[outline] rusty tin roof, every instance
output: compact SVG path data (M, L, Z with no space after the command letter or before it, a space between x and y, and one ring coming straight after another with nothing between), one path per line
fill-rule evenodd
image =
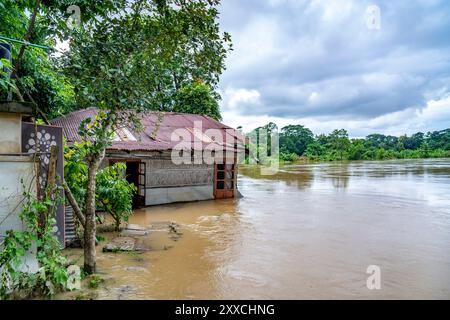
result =
M108 150L123 151L160 151L171 150L181 142L173 137L178 137L180 131L184 135L190 135L191 146L192 150L203 149L214 144L220 146L224 150L235 150L234 144L242 145L244 138L240 132L213 119L207 116L191 114L168 112L147 112L140 115L142 127L140 132L136 133L129 127L127 127L116 130L116 135L112 145ZM69 143L80 142L81 138L78 133L78 129L82 121L88 118L94 119L98 112L96 108L90 108L79 110L55 119L50 122L54 125L62 127L64 136ZM211 129L218 129L222 136L214 137ZM197 128L201 125L201 132Z

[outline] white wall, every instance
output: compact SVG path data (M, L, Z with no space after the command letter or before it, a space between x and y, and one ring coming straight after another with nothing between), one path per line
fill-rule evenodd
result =
M0 113L0 154L16 154L21 153L21 116L17 114L7 113Z
M36 193L36 185L33 178L36 164L33 160L33 156L0 156L0 244L8 230L24 230L24 226L19 217L22 210L23 192L24 190L20 181L23 179L24 184L31 192ZM31 252L26 256L25 264L22 269L25 271L37 271L37 262L34 254Z

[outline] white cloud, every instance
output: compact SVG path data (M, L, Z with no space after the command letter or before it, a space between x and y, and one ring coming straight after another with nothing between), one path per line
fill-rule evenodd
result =
M223 99L222 110L226 110L230 109L234 110L246 108L253 108L259 106L261 102L260 99L261 95L257 90L251 89L241 89L227 88L223 94L222 92Z

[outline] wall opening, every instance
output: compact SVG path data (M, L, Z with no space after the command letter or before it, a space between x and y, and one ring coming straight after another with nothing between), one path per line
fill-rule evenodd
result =
M236 167L234 163L230 164L225 162L224 164L215 164L214 171L214 195L215 199L226 199L235 197L236 179Z
M111 160L109 165L113 165L114 163L123 162L126 164L126 180L131 183L132 183L136 186L137 190L133 197L132 203L133 209L146 207L146 163L138 160L133 160L129 161L125 160Z

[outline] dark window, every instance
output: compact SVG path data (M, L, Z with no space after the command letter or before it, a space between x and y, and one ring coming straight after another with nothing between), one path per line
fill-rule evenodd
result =
M217 181L217 185L216 188L220 190L223 190L224 188L224 181Z

